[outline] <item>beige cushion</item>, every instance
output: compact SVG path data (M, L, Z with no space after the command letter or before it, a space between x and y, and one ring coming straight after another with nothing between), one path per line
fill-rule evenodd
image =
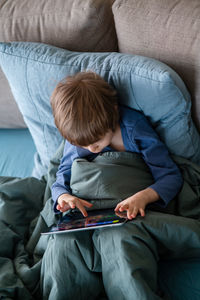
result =
M5 77L3 73L0 68L0 128L6 128L27 127L24 123L23 118L20 112L16 103L13 99L13 97L6 78Z
M167 1L153 0L149 1L143 0L116 0L113 6L113 11L118 41L119 51L121 52L134 54L152 57L160 60L172 67L181 77L185 83L192 97L192 110L194 119L199 130L200 130L200 0L165 0Z
M24 41L41 42L51 44L63 48L76 51L93 51L97 52L104 51L117 51L117 42L112 12L111 7L113 0L47 0L6 0L0 3L0 41L8 42L9 41ZM2 72L0 70L0 127L20 127L24 125L22 118L11 95L7 82ZM11 120L10 116L16 116Z

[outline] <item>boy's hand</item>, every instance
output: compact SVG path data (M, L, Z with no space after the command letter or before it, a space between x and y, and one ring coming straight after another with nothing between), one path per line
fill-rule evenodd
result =
M69 194L63 194L58 198L57 203L58 201L58 205L56 206L57 210L59 210L62 212L64 212L72 208L72 209L77 208L80 210L84 217L85 217L88 215L86 210L85 207L92 207L92 205L91 203L87 201L74 196Z
M117 204L116 209L115 207L115 212L121 212L126 210L128 219L132 219L136 217L139 212L142 217L146 216L145 215L145 208L147 204L154 202L158 200L159 200L159 196L157 192L154 190L150 188L146 188L148 189L143 190L124 200Z

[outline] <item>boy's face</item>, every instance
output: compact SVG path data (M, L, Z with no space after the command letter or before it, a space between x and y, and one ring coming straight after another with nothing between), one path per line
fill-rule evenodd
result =
M98 153L102 151L103 149L109 145L110 145L111 142L114 134L112 130L109 130L105 135L104 137L103 137L98 141L93 144L87 146L81 147L88 150L93 153Z

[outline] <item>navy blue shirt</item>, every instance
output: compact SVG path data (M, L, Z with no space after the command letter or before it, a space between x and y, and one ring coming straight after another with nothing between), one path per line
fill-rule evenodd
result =
M159 194L160 198L156 203L164 207L174 198L179 191L183 183L183 180L179 169L176 164L172 160L166 147L143 114L130 108L123 106L119 106L120 122L121 133L124 145L125 151L140 153L150 170L155 181L150 187L156 191ZM56 177L56 181L52 186L52 197L54 201L54 211L59 212L56 208L58 197L62 194L67 193L71 194L70 184L71 168L74 159L79 158L86 158L89 160L93 160L98 154L90 152L91 151L72 145L66 140L63 155ZM112 151L116 151L116 150L107 145L101 152Z

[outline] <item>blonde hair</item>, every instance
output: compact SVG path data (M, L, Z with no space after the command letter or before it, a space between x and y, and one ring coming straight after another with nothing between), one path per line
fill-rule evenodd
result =
M100 76L93 72L80 72L73 76L68 77L57 85L51 97L51 103L56 125L63 137L68 140L72 144L82 146L87 146L94 143L104 136L109 130L114 131L118 122L119 118L117 106L117 102L116 91Z

